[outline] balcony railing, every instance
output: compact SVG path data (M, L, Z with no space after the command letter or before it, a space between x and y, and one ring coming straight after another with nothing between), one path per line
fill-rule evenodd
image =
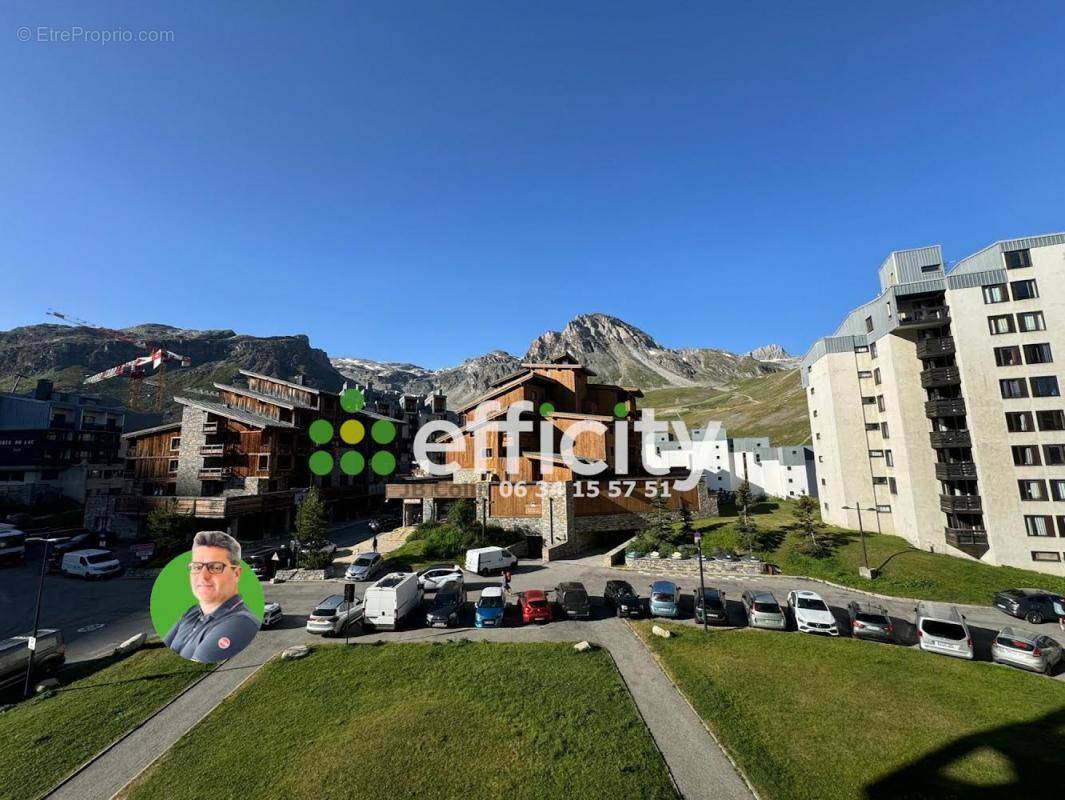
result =
M199 454L202 457L212 457L224 455L225 449L225 444L208 444L200 447Z
M971 462L960 462L956 463L935 463L935 472L937 479L946 481L955 480L975 480L977 476L975 464Z
M930 418L964 416L966 413L965 401L961 397L956 399L934 400L926 401L925 406L926 416Z
M947 448L967 448L971 447L971 437L969 431L965 430L959 430L957 431L931 431L930 436L931 446L938 449Z
M982 498L978 495L940 495L940 507L943 512L948 513L978 513L982 512Z
M955 351L955 345L953 337L948 336L946 337L935 337L918 341L916 348L916 356L921 359L952 355Z
M203 468L199 470L198 474L199 480L222 480L228 478L232 475L232 468L228 467L218 467L214 468Z
M207 422L204 422L202 426L202 432L205 434L213 434L218 433L219 429L219 423L216 421L211 421Z
M927 308L916 308L905 310L899 310L898 321L901 326L915 326L944 324L949 321L949 309L945 307L929 307Z
M956 367L938 367L924 370L920 374L920 380L922 388L936 388L950 386L960 385L960 370Z
M989 545L986 531L982 529L969 529L945 527L945 541L951 546L957 548L970 555L979 558L989 549Z

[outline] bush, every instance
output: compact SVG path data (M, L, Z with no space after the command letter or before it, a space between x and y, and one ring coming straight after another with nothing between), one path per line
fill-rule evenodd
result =
M301 551L298 558L298 563L301 568L310 570L325 569L332 565L333 557L329 553L318 550L310 550L308 551Z

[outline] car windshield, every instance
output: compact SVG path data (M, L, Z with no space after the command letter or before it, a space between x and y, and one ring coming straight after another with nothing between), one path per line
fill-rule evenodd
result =
M489 608L493 609L502 608L504 604L503 597L481 597L478 603L478 608Z
M626 584L620 584L615 587L615 594L618 596L624 596L636 594L630 585Z
M887 618L880 614L860 612L855 615L855 619L860 622L878 625L883 625L887 623Z
M354 563L358 566L367 566L373 563L373 556L364 555L358 557Z
M808 598L804 597L798 597L798 608L802 609L822 611L828 611L827 607L824 602L819 599Z
M716 593L707 592L705 595L704 600L705 605L709 608L716 609L720 609L723 605L721 597Z
M115 560L113 555L110 553L101 553L92 555L86 557L87 562L91 564L97 564Z
M673 602L675 596L671 593L660 592L656 592L652 594L652 599L656 602Z
M922 622L922 628L924 632L934 637L947 639L955 641L959 641L966 638L964 629L961 625L954 623L936 620L927 619Z
M996 643L1002 646L1021 651L1030 652L1035 649L1033 644L1026 641L1009 638L1009 637L1000 636L996 638Z
M754 604L755 611L765 613L774 613L779 614L780 612L779 606L775 603L760 601L756 601Z
M313 616L320 617L330 617L335 615L337 610L336 607L330 606L325 607L317 607L312 613Z
M441 593L436 596L432 604L432 607L437 609L450 606L456 603L458 599L457 594L449 593Z

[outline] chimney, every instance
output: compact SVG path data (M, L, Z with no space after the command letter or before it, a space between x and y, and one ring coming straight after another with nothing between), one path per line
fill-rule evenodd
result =
M48 400L52 397L54 385L52 381L45 379L39 379L37 382L34 393L34 399L41 400Z
M302 373L296 375L294 381L298 385L302 386L306 385L306 376Z

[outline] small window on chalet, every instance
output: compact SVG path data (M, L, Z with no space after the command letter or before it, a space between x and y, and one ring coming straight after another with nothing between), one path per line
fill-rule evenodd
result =
M268 454L262 454L258 456L258 470L265 471L269 469L269 462L270 458Z
M171 437L170 442L170 450L174 451L179 450L180 446L180 441L181 441L180 437Z
M179 463L177 459L169 459L168 470L171 473L176 473L178 470L178 463Z

